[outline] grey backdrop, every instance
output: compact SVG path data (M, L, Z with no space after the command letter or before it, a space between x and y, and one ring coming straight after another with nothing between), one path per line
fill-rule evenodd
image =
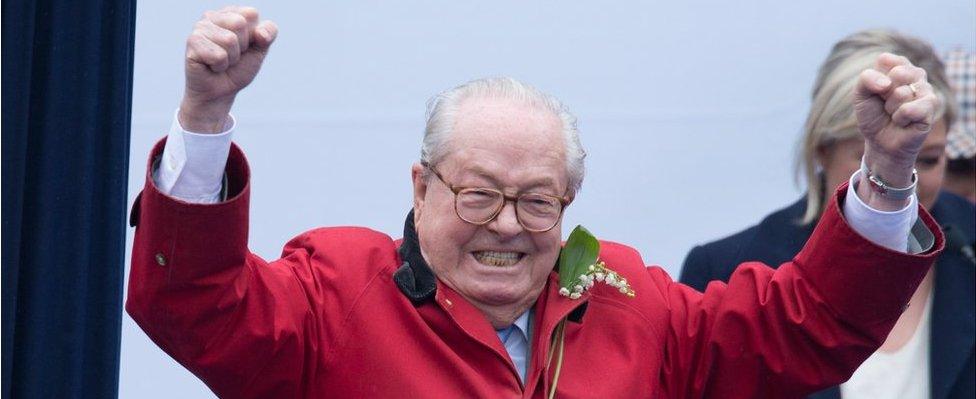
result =
M286 239L319 225L365 225L398 237L410 202L409 166L418 158L426 99L438 91L476 77L511 74L560 97L579 116L588 158L585 187L566 215L564 234L580 222L600 237L636 246L649 264L662 264L675 278L685 254L693 245L724 236L758 221L761 216L796 199L802 191L793 183L791 161L807 108L814 74L833 42L854 31L871 27L891 27L924 37L941 49L976 46L976 3L970 0L914 1L817 1L657 2L391 1L321 2L255 1L251 3L280 25L280 34L259 77L238 99L234 112L239 122L235 140L246 150L253 169L250 248L265 258L275 258ZM182 93L184 40L203 11L224 5L213 1L142 1L138 8L129 204L143 185L145 158L152 144L166 133ZM124 398L212 398L205 385L160 351L127 316L123 328L120 396Z

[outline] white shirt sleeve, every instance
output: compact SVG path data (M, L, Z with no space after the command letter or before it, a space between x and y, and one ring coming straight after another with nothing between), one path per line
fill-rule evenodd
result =
M918 218L917 196L913 194L910 198L909 203L905 208L895 211L881 211L868 207L856 193L857 184L860 180L860 169L851 176L843 208L843 213L849 224L854 230L869 240L877 244L899 252L908 252L908 243L910 230Z
M231 115L223 132L215 134L203 134L190 132L183 129L179 122L177 109L163 152L158 168L153 173L154 181L161 192L186 202L208 204L219 202L225 168L231 145L232 137L236 122Z

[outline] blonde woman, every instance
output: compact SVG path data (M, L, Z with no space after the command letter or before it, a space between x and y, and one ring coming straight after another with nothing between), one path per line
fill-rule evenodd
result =
M775 266L791 260L810 235L823 210L825 197L859 168L864 147L853 110L853 94L858 74L873 63L879 53L888 52L905 56L915 65L925 69L932 86L944 100L935 125L924 143L916 164L918 176L918 199L944 227L949 226L958 242L971 242L976 233L976 214L972 205L958 196L940 192L945 173L947 131L955 120L956 106L941 62L931 46L919 39L888 30L867 30L850 35L836 44L820 69L814 87L812 104L804 129L797 158L797 170L807 183L807 193L799 201L766 217L758 224L726 238L694 248L685 259L680 281L702 291L711 280L727 281L736 266L745 261L758 261ZM880 349L865 362L845 384L816 394L814 398L976 398L974 372L974 297L976 293L973 262L957 246L950 244L912 297L911 302Z

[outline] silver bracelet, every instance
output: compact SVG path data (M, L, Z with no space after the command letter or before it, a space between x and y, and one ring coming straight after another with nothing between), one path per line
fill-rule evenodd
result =
M866 176L871 184L871 189L886 198L894 200L901 200L906 199L915 194L918 180L917 172L913 167L910 186L903 188L896 188L889 185L879 176L875 174L868 169L863 156L861 162L861 172Z

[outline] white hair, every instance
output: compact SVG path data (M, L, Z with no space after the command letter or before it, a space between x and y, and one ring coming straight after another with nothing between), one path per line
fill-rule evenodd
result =
M585 171L584 160L586 154L580 142L577 119L558 99L516 79L508 77L494 77L474 80L444 91L431 98L427 103L426 124L421 150L421 162L427 165L437 165L448 153L447 139L452 132L460 105L466 100L474 98L483 99L506 99L551 112L561 120L565 146L566 168L569 181L568 188L571 196L578 192L581 187Z

